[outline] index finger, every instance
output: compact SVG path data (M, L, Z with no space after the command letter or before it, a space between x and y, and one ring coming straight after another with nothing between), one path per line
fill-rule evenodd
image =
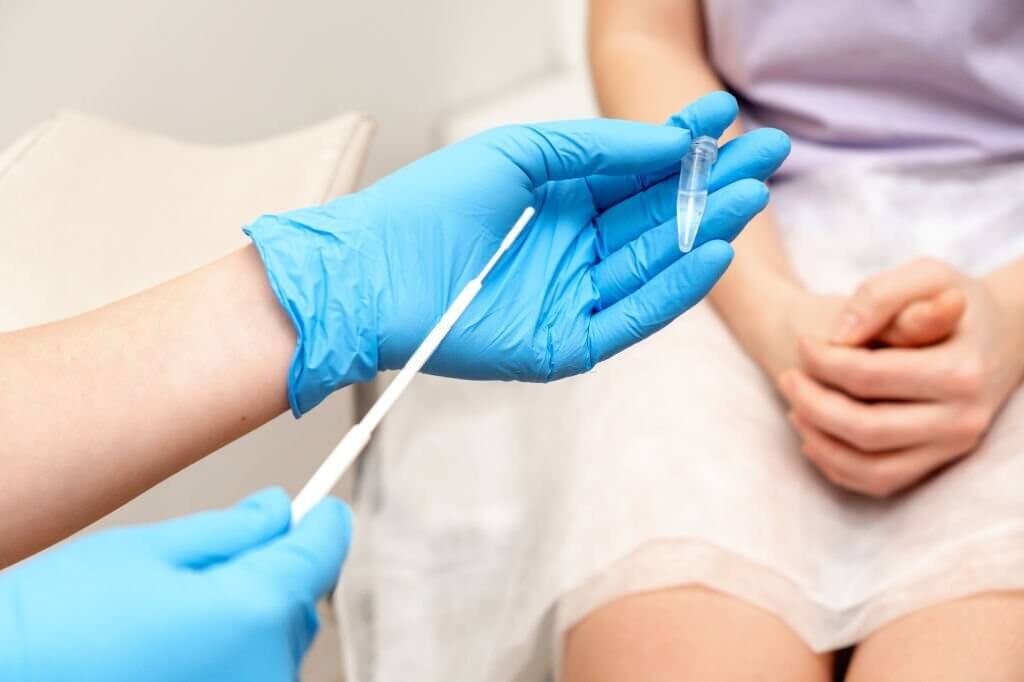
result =
M948 431L945 409L935 403L919 402L882 402L870 404L851 397L839 390L827 387L800 370L792 369L785 371L780 380L780 389L798 415L825 432L865 452L882 452L922 445L942 437L944 429Z
M298 590L311 601L315 601L327 593L335 583L348 550L352 526L351 513L343 502L333 497L327 497L318 504L289 532L272 542L243 555L235 564L248 568L281 584Z
M945 354L939 349L911 349L893 348L869 349L831 344L816 339L804 338L798 343L798 352L805 370L812 377L857 398L868 400L941 400L955 397L956 387Z
M483 133L480 140L494 147L516 164L535 188L552 181L580 178L593 175L631 176L657 172L678 163L689 147L691 136L688 131L672 127L612 119L591 119L502 127Z
M665 126L688 131L691 138L703 135L718 138L737 116L738 106L734 96L720 91L703 96L669 118ZM682 153L663 167L646 171L639 174L623 176L597 175L588 179L596 206L601 211L633 195L648 189L664 179L678 173ZM769 173L777 167L788 152L788 140L785 150Z
M793 414L791 421L803 438L802 451L833 483L850 491L880 499L894 495L914 485L949 460L933 445L883 453L867 453L861 452L809 424L798 416Z

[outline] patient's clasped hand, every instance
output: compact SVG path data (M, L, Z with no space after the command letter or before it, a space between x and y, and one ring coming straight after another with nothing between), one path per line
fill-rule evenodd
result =
M911 487L940 468L971 452L981 441L993 420L1024 374L1024 319L1002 299L1003 289L988 278L974 278L946 264L922 258L867 279L847 301L834 301L837 314L830 341L805 335L798 344L800 367L787 369L779 377L779 387L791 405L790 419L802 439L802 451L832 482L848 490L883 498Z
M698 247L685 256L678 251L674 213L678 163L695 135L719 136L737 115L735 100L722 92L698 100L669 126L600 120L501 128L432 154L359 193L323 206L259 218L249 228L274 290L297 329L297 344L288 379L289 402L297 415L308 411L335 389L401 365L465 283L480 267L527 204L538 208L534 225L488 279L483 291L427 366L429 372L458 378L547 381L582 372L657 331L702 298L728 266L733 252L727 244L768 201L765 180L789 153L786 135L767 129L749 133L723 147L713 173ZM291 680L317 629L314 603L330 589L345 554L350 517L338 500L326 499L291 529L287 496L270 490L228 510L155 525L113 531L78 540L0 574L0 678L23 680Z

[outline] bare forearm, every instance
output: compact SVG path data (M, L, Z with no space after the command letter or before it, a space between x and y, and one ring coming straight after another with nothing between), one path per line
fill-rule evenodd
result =
M591 7L590 52L594 82L602 112L608 116L657 122L666 120L682 103L694 100L710 91L722 88L722 83L707 61L700 4L697 0L594 0ZM774 333L781 307L786 305L800 288L785 253L774 216L769 208L753 221L736 240L736 257L729 270L711 293L709 299L740 341L757 360L761 337ZM726 131L725 140L741 132L739 122Z
M294 330L271 290L256 251L251 246L181 278L116 303L69 320L0 335L0 424L4 433L0 454L4 474L0 480L0 567L56 541L114 509L161 480L287 409L286 376L294 346Z
M771 373L775 370L761 353L766 349L763 340L778 332L782 312L791 307L803 290L795 275L787 258L774 214L770 207L751 221L735 241L735 257L733 263L707 297L720 316L747 351L760 365Z
M679 106L723 86L705 58L700 3L692 0L686 2L657 0L593 0L591 7L589 34L589 50L593 81L602 114L611 117L660 123L679 110Z

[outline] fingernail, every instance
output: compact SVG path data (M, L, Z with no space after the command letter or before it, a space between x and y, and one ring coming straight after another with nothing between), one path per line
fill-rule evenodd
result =
M853 313L848 311L843 313L841 317L835 333L833 335L831 340L835 343L845 343L852 339L859 325L860 321L859 317Z

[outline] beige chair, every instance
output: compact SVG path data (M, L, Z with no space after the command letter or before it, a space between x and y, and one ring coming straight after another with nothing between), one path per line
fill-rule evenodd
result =
M39 125L0 154L0 279L4 291L0 314L0 332L74 315L156 284L197 267L247 243L240 227L262 213L319 203L354 189L374 127L364 115L348 114L285 136L234 146L216 147L190 144L142 132L74 112L64 112ZM257 488L277 483L294 494L352 422L353 394L344 391L298 422L286 414L175 476L98 522L94 527L155 520L207 508L228 505ZM340 668L331 618L324 618L324 631L306 663L305 680L338 680Z

